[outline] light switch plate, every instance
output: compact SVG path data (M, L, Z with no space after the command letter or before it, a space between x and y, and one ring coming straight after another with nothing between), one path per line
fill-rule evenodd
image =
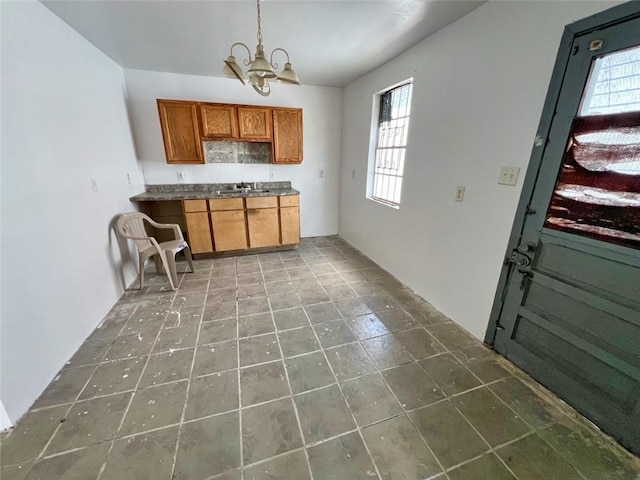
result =
M505 185L514 186L517 184L518 174L519 176L520 167L515 167L503 166L500 170L499 181L498 179L498 184Z
M459 202L463 202L464 198L465 188L464 186L457 186L456 189L455 197L455 201Z

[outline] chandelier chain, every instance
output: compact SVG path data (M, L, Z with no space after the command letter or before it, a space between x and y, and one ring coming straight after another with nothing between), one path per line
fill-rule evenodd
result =
M260 0L257 0L257 16L258 26L257 39L259 44L262 44L263 40L261 29L261 13Z

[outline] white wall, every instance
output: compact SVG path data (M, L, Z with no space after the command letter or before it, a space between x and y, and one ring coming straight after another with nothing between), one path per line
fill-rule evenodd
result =
M120 296L125 283L133 281L134 271L130 262L122 268L122 255L109 224L117 214L133 209L127 197L143 188L142 172L136 163L125 104L125 85L122 69L104 55L38 2L4 2L0 3L2 27L2 137L1 319L0 398L13 423L21 416ZM100 191L92 192L90 178L96 179ZM127 184L127 173L131 174L132 184Z
M124 69L129 97L129 108L131 115L138 157L143 166L146 184L168 184L177 183L177 171L184 171L186 183L205 183L270 181L270 171L274 173L274 180L291 181L293 187L301 191L301 236L330 235L338 232L339 172L341 153L341 110L342 90L328 87L272 85L272 94L268 97L259 96L250 86L244 86L236 80L198 76ZM156 98L292 107L303 108L304 161L301 165L209 164L201 165L168 165L166 162L156 103ZM203 61L220 62L222 68L222 59L203 59Z
M341 174L340 234L396 276L437 308L479 338L484 336L506 246L559 43L565 25L615 5L611 2L517 1L513 2L491 1L407 51L399 57L346 87L343 94L343 154ZM413 100L401 208L396 210L365 199L367 166L373 94L410 77L414 78ZM500 165L521 166L521 173L517 187L497 185ZM466 186L464 203L454 202L456 185Z

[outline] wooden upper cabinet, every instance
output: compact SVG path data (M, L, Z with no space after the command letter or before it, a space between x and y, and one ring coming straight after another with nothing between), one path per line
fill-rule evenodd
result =
M206 163L199 129L197 103L191 102L164 100L157 100L158 107L167 163L182 164L199 164Z
M203 137L210 139L215 138L234 139L238 139L238 118L235 106L227 105L200 104L200 111L202 122L202 129Z
M273 144L273 154L272 163L299 164L303 162L302 109L287 109L273 108L273 129L274 133Z
M238 114L239 138L243 140L254 141L259 141L270 142L272 139L272 127L271 108L246 107L238 106L237 109Z

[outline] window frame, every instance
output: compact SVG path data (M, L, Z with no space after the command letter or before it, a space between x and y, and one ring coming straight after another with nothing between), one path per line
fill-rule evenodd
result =
M372 99L372 113L371 117L369 149L367 173L367 179L366 198L380 204L396 209L400 208L402 197L402 183L404 176L404 171L411 119L411 109L413 97L414 78L410 77L375 93ZM407 122L403 145L389 146L379 147L381 121L380 123L380 113L381 97L387 93L406 86L410 86L407 108L408 114L402 117ZM394 150L397 149L403 149L401 171L400 175L394 175L376 171L376 161L379 150ZM374 188L376 184L376 180L383 176L399 178L400 193L397 198L397 203L389 198L377 197L374 193Z

